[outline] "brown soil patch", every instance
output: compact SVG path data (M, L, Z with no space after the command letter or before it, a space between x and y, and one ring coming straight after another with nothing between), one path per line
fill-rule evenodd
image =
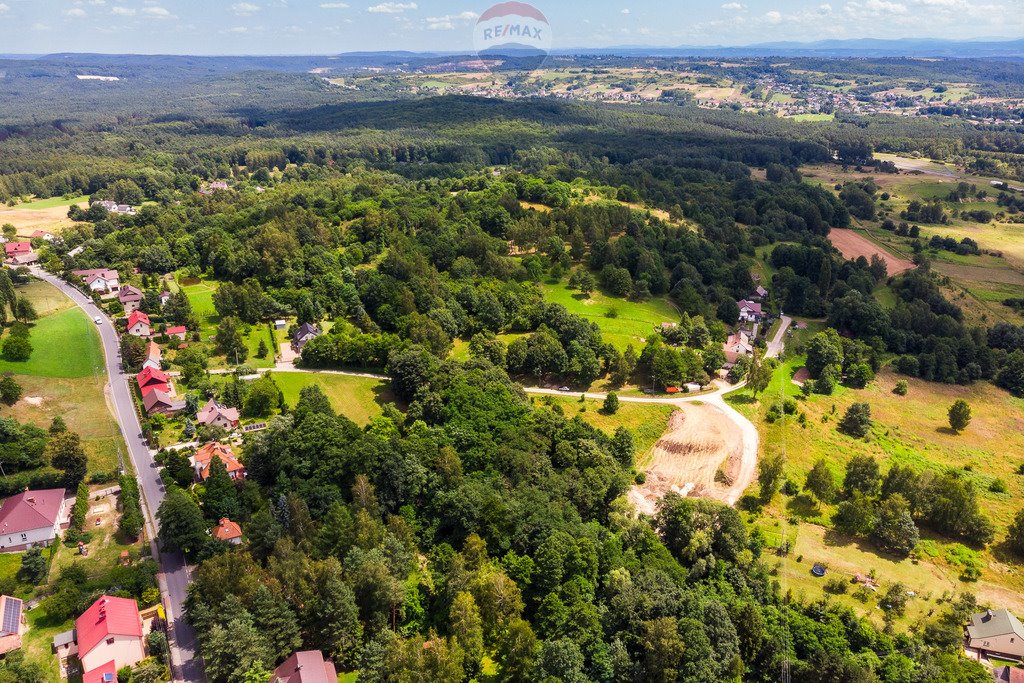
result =
M729 493L729 485L739 473L742 455L742 434L733 422L719 409L709 404L683 404L670 417L666 432L655 444L647 457L646 477L645 484L631 487L629 498L638 512L653 514L661 497L671 491L688 496L701 496L724 500ZM723 482L714 481L719 468L724 473Z
M886 262L889 275L894 275L915 268L914 264L909 260L896 257L875 244L855 230L833 228L829 234L829 238L832 243L842 254L847 260L853 260L861 256L869 260L871 256L877 254Z
M69 206L61 206L44 209L32 209L21 207L0 207L0 225L9 223L14 225L19 236L27 237L37 230L44 230L57 234L76 223L68 218ZM84 201L78 204L82 207L86 207L88 203Z
M798 386L802 386L810 378L810 374L806 367L800 367L794 374L791 381Z

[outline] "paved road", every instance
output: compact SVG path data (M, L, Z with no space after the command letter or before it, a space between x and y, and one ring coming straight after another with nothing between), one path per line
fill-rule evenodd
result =
M155 539L157 526L154 513L164 498L165 491L150 449L141 437L142 431L128 382L129 376L122 370L119 354L119 339L112 322L87 296L62 280L38 268L32 268L33 275L55 286L81 308L92 319L100 316L103 322L97 325L104 351L113 408L131 459L143 497L142 504L148 535ZM169 624L169 640L174 681L193 682L205 681L201 660L198 656L195 632L184 618L184 607L189 579L189 569L180 553L161 553L153 542L154 551L159 560L161 572L158 577Z

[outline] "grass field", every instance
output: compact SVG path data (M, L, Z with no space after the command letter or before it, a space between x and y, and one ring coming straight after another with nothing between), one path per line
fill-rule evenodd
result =
M805 114L798 114L788 117L790 120L802 122L822 122L834 120L835 116L834 114L815 113L809 113Z
M541 285L545 300L565 306L570 312L580 315L597 324L600 328L604 339L621 351L631 343L639 354L646 338L653 334L656 326L663 322L677 322L681 315L667 299L655 298L645 302L634 302L593 292L588 299L582 299L579 292L569 289L564 282L555 283L547 282ZM609 311L614 311L616 317L608 317Z
M66 207L86 201L87 198L83 196L77 196L72 198L56 197L45 199L35 200L22 204L16 206L15 208L27 210L37 210L48 209L58 207Z
M45 283L37 281L19 288L19 294L30 299L41 316L32 329L33 352L29 360L23 363L0 361L0 372L9 372L23 388L23 398L12 407L4 407L2 413L41 427L47 427L55 416L60 415L71 429L81 434L89 459L89 472L111 472L118 465L118 452L123 450L123 442L116 423L107 404L105 390L107 378L98 334L92 321L56 289Z
M209 344L216 333L220 318L214 304L213 295L218 285L217 281L203 280L199 282L179 285L179 289L187 295L194 313L200 322L199 332L202 342ZM264 322L249 327L247 331L243 332L246 345L249 351L248 357L243 363L256 368L270 368L274 366L275 361L269 333ZM234 365L234 359L227 359L222 356L213 356L209 365L213 368ZM261 340L267 345L268 353L264 358L257 358L258 347ZM285 337L278 335L279 343ZM215 350L210 346L211 353Z
M388 382L371 378L325 373L274 372L272 376L284 395L284 400L293 409L298 400L300 390L306 386L316 384L324 391L336 412L347 417L357 424L365 425L373 418L380 415L384 404L395 401Z
M803 496L779 497L754 521L765 531L772 546L785 536L795 545L792 554L780 560L779 573L784 586L813 599L821 594L824 581L809 575L811 563L819 560L844 576L876 569L883 588L887 582L901 581L918 594L908 611L907 623L936 607L935 599L946 591L972 590L984 602L1024 611L1024 572L1017 561L1009 561L999 543L1024 494L1024 478L1016 473L1024 458L1024 402L985 382L966 387L936 384L908 378L909 392L902 398L891 391L900 377L885 371L863 391L839 387L833 396L816 396L799 402L799 411L807 416L804 426L792 418L769 425L763 418L768 406L782 396L799 397L799 388L790 381L794 372L803 365L803 357L792 355L783 362L768 389L755 400L746 390L730 395L727 400L756 423L761 435L761 457L778 453L786 457L786 477L801 486L816 460L825 459L840 480L847 460L862 453L877 458L885 472L892 464L910 465L920 470L960 470L976 487L982 509L997 526L997 543L977 555L984 569L978 583L961 583L959 555L975 553L959 544L921 532L926 541L919 546L917 563L884 555L865 542L844 538L829 530L833 506L815 504ZM837 422L850 404L861 401L870 404L874 423L868 438L855 439L837 432ZM973 421L964 433L957 435L948 429L947 408L960 397L972 405ZM848 595L837 598L880 621L874 602L861 603ZM989 488L997 478L1007 485L1008 493L993 492ZM813 328L799 334L810 335Z
M610 435L620 426L625 426L633 432L636 446L637 462L642 463L647 453L665 431L669 417L675 410L674 406L663 404L620 402L619 410L612 416L601 411L603 401L588 399L584 402L580 402L579 397L545 395L531 397L536 404L556 405L561 407L566 417L572 418L578 415L588 423Z

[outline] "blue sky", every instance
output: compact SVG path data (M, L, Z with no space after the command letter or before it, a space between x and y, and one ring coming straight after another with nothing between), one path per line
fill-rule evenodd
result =
M0 0L0 53L40 53L64 51L118 53L231 54L326 54L356 50L471 50L473 26L478 16L494 3L468 0L157 0ZM548 17L555 48L627 45L739 45L765 41L871 37L888 38L913 37L964 38L1024 36L1024 0L715 0L553 0L532 3Z

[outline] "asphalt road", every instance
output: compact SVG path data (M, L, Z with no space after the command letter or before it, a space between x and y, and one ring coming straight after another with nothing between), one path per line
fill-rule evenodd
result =
M157 524L154 514L163 500L165 492L156 463L148 446L141 437L142 431L128 382L130 377L122 370L119 352L119 339L112 322L87 296L62 280L38 268L32 268L32 274L58 288L93 319L99 316L103 322L96 325L102 342L115 417L120 427L143 496L142 505L149 537L156 539ZM185 619L184 605L190 578L188 568L181 553L159 552L155 540L152 547L160 565L159 584L168 621L168 638L171 652L172 678L175 682L201 682L206 680L198 653L195 632Z

